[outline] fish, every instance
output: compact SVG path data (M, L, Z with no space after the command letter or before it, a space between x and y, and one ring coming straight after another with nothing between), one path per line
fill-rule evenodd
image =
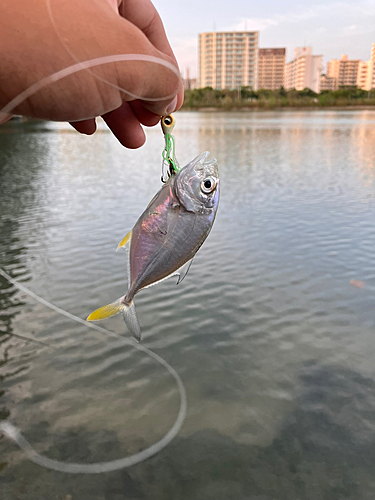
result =
M134 305L134 297L141 290L161 282L172 276L179 276L177 284L184 279L197 252L204 242L211 230L216 216L219 200L219 190L220 184L218 166L216 159L207 160L210 153L206 151L198 156L177 172L170 175L166 181L150 202L131 230L118 245L117 249L125 247L128 251L128 289L126 294L114 302L96 310L88 316L87 321L96 321L111 317L121 312L127 327L137 341L141 342L141 331Z

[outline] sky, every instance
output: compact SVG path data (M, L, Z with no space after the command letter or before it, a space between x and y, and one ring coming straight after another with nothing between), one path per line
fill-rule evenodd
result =
M370 60L371 44L375 42L375 0L308 0L287 0L283 1L271 0L177 0L173 3L169 0L152 0L162 18L170 42L178 60L183 76L187 75L185 70L190 67L190 78L196 77L198 72L198 33L209 31L259 30L259 47L287 47L287 62L293 58L294 48L306 45L312 46L314 55L323 55L324 66L330 59L339 58L346 53L350 59Z

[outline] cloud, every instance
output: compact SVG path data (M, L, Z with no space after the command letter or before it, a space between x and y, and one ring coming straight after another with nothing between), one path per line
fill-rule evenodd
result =
M264 31L272 27L289 24L294 24L315 19L320 19L324 22L331 23L339 18L360 19L364 20L366 23L370 22L374 27L374 20L370 18L375 14L375 2L372 0L361 0L363 1L350 3L341 1L332 3L320 4L290 12L286 14L276 14L272 17L262 18L243 18L235 24L228 26L228 30L243 30L246 24L249 30L255 30Z
M241 31L245 30L256 31L263 31L271 27L277 26L279 24L276 18L242 18L236 25L229 26L223 30L226 31Z
M218 26L218 31L230 31L255 30L260 31L260 47L286 47L289 61L291 58L295 47L306 45L313 46L314 53L324 55L326 61L332 58L339 58L344 53L348 54L349 58L366 60L370 59L371 45L375 40L374 20L375 14L375 0L369 0L348 1L340 0L331 2L327 2L305 7L297 6L281 14L268 12L265 17L239 17L232 22L228 15L228 24ZM185 68L189 67L191 78L198 75L198 34L194 37L187 38L175 36L171 38L171 43L183 73L187 73Z

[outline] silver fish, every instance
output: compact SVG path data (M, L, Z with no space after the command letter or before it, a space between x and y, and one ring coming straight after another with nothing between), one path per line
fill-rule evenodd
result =
M126 294L115 302L100 308L93 312L86 320L91 321L101 320L122 312L126 325L136 339L140 342L141 332L135 311L133 299L140 290L160 282L173 275L179 275L178 283L184 278L196 253L207 237L212 227L216 214L219 198L219 175L216 159L207 161L208 151L198 156L174 175L172 175L153 198L132 229L119 244L118 248L130 245L128 271L129 287Z

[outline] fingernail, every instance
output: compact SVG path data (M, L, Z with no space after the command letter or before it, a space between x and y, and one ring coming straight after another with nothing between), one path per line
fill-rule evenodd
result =
M176 108L177 104L177 95L173 100L168 106L166 109L166 113L167 115L174 112Z

